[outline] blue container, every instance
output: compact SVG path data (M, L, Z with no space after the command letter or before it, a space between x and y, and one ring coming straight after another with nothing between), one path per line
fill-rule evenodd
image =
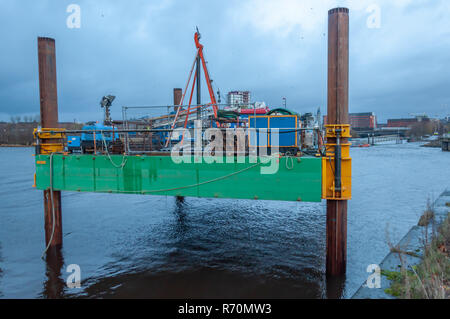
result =
M249 146L265 147L268 146L291 147L298 147L299 137L299 132L297 131L298 125L298 119L297 115L277 115L271 116L266 115L262 116L249 116ZM279 129L278 140L278 144L273 131L269 134L263 130L256 130L256 135L252 128L261 129Z
M249 146L254 147L254 146L259 147L267 147L269 139L268 138L267 130L251 130L254 129L269 129L269 116L249 116Z
M281 115L279 116L269 116L269 126L271 129L275 128L279 128L279 147L298 147L298 132L296 131L297 127L298 120L296 115ZM269 138L270 146L277 146L275 140L272 141L270 137Z

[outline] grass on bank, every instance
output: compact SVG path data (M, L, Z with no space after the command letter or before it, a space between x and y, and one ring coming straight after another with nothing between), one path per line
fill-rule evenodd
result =
M409 254L409 252L402 251L397 247L392 247L391 250L399 254L401 263L399 272L393 271L382 270L382 275L386 276L391 282L391 286L385 290L385 292L398 298L411 299L450 299L450 258L449 254L450 248L450 212L435 233L434 231L431 239L424 237L424 253L421 263L408 269L403 262L403 254ZM434 214L430 208L427 209L419 224L425 225L434 221Z

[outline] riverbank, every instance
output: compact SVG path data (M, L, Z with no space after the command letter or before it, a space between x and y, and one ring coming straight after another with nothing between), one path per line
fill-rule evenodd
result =
M443 267L435 263L442 263L442 256L437 256L437 249L445 251L448 248L440 242L442 238L436 237L436 229L442 225L440 236L448 236L448 217L450 213L450 189L443 192L433 204L430 210L423 215L417 226L412 227L408 233L403 237L397 245L391 245L390 253L386 256L379 266L381 270L380 287L369 288L365 282L353 296L354 299L374 299L417 298L430 297L436 287L429 287L436 284L436 267ZM443 258L444 263L448 263L448 250ZM444 279L438 279L448 281L448 277L445 273L449 269L444 269ZM448 295L448 290L443 292L443 296ZM430 222L423 222L426 218ZM441 295L443 291L438 291Z
M423 257L421 263L413 267L409 270L403 267L399 272L387 272L381 273L391 279L391 284L390 288L386 289L386 292L398 298L407 299L450 299L450 289L449 285L450 279L450 260L449 256L450 246L450 219L448 216L437 229L436 233L432 235L432 239L425 238L424 251ZM433 218L429 222L433 223ZM431 223L431 227L435 226ZM448 204L450 208L450 201Z
M0 147L16 147L29 146L33 145L34 141L33 131L39 126L39 122L28 122L10 123L0 122ZM59 122L58 125L59 128L74 129L82 129L83 124L79 123L65 122Z

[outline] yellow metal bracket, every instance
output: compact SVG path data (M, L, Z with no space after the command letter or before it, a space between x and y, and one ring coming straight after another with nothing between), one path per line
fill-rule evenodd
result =
M34 129L33 134L36 140L35 146L37 147L37 154L49 154L57 152L64 152L64 145L66 137L65 129L61 128L41 128L39 129Z
M342 138L350 138L350 125L346 124L334 124L330 125L325 125L327 142L325 143L326 153L322 158L322 198L329 200L347 200L351 199L351 166L350 147L351 143L346 142L344 143L340 143L341 155L341 189L337 191L335 183L336 180L335 175L336 166L335 155L336 141L337 137ZM334 142L330 142L331 139Z
M326 137L329 138L336 138L338 132L340 133L340 137L343 138L349 138L351 137L350 130L350 125L348 124L331 124L329 125L325 125L326 131Z

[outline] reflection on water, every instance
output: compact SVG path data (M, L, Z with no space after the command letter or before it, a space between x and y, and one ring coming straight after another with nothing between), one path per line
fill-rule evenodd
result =
M326 281L326 298L331 299L337 299L341 298L344 294L345 290L346 276L344 275L342 276L338 276L334 277L330 276L327 276Z
M327 298L349 297L367 277L367 265L380 262L388 251L384 234L388 221L394 241L401 237L416 223L429 195L438 196L450 179L447 169L450 156L436 149L421 148L414 144L405 144L352 150L353 164L353 199L349 202L348 225L348 257L347 276L327 282L325 276L325 203L307 203L193 198L177 199L172 197L64 192L62 197L64 240L63 250L45 262L39 258L44 248L43 206L41 192L31 188L34 169L32 149L0 149L0 195L2 202L0 209L0 296L9 298L26 297L58 298L63 297L144 297L193 298L198 297ZM68 275L64 268L69 264L77 264L81 267L82 289L69 289L64 285Z
M279 203L241 202L232 205L233 201L202 200L187 198L184 202L174 201L167 221L149 225L136 236L135 243L127 243L127 250L119 258L121 264L108 265L108 272L116 275L105 278L92 278L85 282L89 287L86 291L89 296L140 297L231 297L235 296L248 297L289 297L294 298L305 297L316 298L322 296L323 273L320 268L323 263L323 251L320 239L310 245L318 247L316 252L307 251L309 232L303 232L301 227L302 221L305 217L302 213L301 205L291 204L289 209L279 208ZM316 220L321 213L319 204L312 204L309 211L312 220ZM278 207L278 212L273 212L274 207Z
M42 295L41 297L52 299L55 299L64 297L64 291L65 283L61 275L62 268L64 264L64 260L62 252L59 248L54 249L50 248L46 254L45 262L46 264L46 274L47 280L45 280Z
M164 298L229 298L236 297L247 298L251 297L264 298L321 298L323 293L323 273L313 267L323 265L323 251L319 248L319 253L307 252L301 248L307 244L307 237L298 226L303 218L300 211L286 211L281 208L277 216L278 224L269 218L270 208L264 207L264 203L256 203L251 206L232 205L207 200L209 205L202 204L198 206L193 203L194 199L187 199L183 202L176 201L172 211L171 222L149 227L136 240L139 244L122 258L119 267L111 267L107 270L117 275L100 278L93 278L84 283L88 287L85 292L91 297L110 297L129 298L133 297ZM310 213L317 214L314 208Z

